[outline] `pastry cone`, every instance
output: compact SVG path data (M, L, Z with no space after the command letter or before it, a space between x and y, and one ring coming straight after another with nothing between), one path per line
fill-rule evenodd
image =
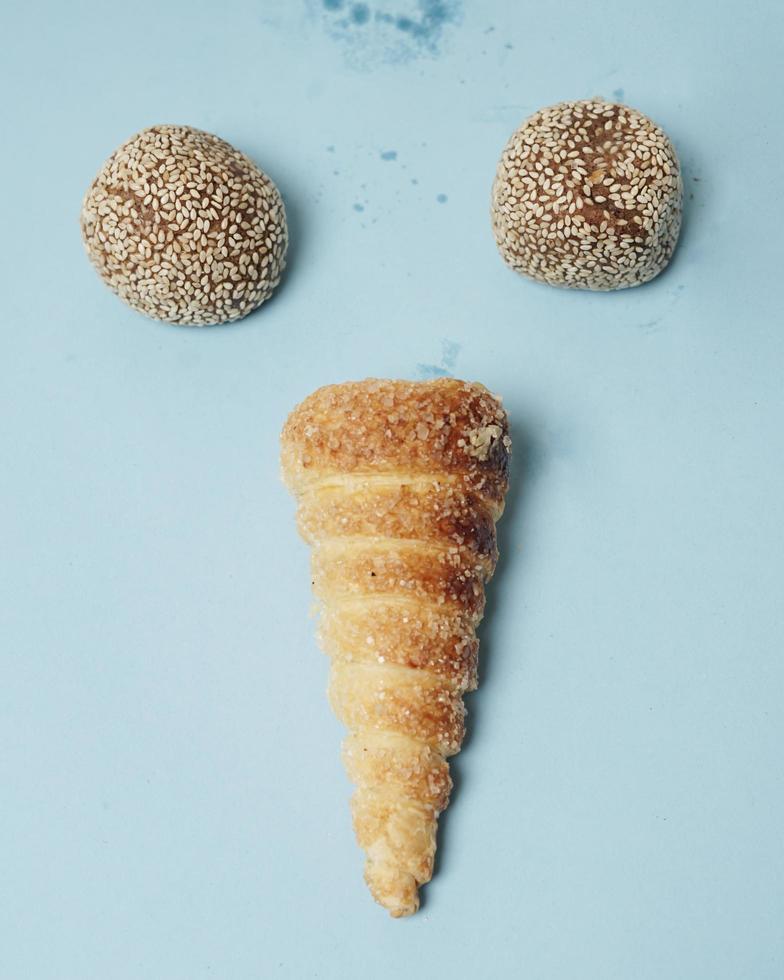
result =
M507 417L501 403L482 386L447 378L424 382L374 380L323 387L292 411L282 432L282 478L297 499L299 532L312 547L312 581L320 607L319 641L331 660L329 695L333 710L351 732L344 743L343 760L356 790L351 802L356 839L367 855L365 878L374 898L395 917L413 914L419 906L418 888L432 876L438 814L447 806L451 785L447 757L459 751L464 733L463 693L476 687L478 641L474 631L483 614L485 582L492 576L497 558L495 523L502 513L507 486L510 445Z

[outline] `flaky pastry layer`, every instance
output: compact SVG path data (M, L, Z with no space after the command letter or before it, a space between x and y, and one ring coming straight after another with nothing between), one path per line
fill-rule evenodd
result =
M290 414L282 433L282 476L297 500L300 534L312 545L312 585L320 606L319 641L331 660L329 695L333 710L350 731L342 749L346 769L356 788L351 807L357 840L368 856L364 875L374 897L396 917L417 911L418 888L432 876L438 815L448 803L451 786L447 757L459 751L465 731L464 691L475 689L478 645L475 630L484 610L485 588L497 561L495 522L502 512L508 481L510 443L507 416L499 400L482 386L448 378L430 382L370 381L329 386L312 394Z

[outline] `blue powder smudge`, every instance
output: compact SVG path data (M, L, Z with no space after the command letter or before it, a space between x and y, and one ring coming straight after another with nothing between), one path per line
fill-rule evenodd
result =
M441 193L439 194L438 194L436 198L437 202L442 204L447 202L449 197L445 194Z
M416 367L416 374L422 379L445 377L450 373L446 370L436 365L419 363Z
M460 344L446 337L442 343L442 356L441 363L445 369L450 370L454 367L461 349Z
M326 147L327 152L334 153L335 151L335 147L334 145L330 145Z
M461 349L460 344L446 337L442 342L442 356L440 361L440 365L421 363L417 364L416 370L419 378L434 378L451 376Z
M417 185L419 182L417 178L411 178L411 184L413 185Z
M444 29L461 21L462 0L407 0L408 11L391 13L382 8L391 0L380 0L379 4L360 2L348 3L344 0L321 0L321 8L329 14L341 13L341 17L327 16L325 23L328 32L334 39L347 42L350 52L350 59L356 67L367 68L379 63L401 64L425 53L435 56L439 53L439 46ZM375 30L358 31L357 28L369 25L372 20ZM319 0L308 0L310 6Z
M613 97L619 101L622 101L624 98L624 88L616 88L613 92Z
M358 203L353 204L353 209L357 212L364 212L365 209L363 205Z
M399 18L397 24L399 29L408 31L414 36L428 44L436 43L444 26L456 17L455 4L444 0L418 0L419 18L416 22L408 18ZM406 27L401 26L400 20L406 21Z
M387 151L381 152L380 156L382 160L387 161L393 161L397 159L397 151L391 150Z

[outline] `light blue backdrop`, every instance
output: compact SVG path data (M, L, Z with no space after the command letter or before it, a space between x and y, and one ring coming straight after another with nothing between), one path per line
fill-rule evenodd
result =
M778 3L455 3L223 2L47 3L2 5L0 474L0 976L13 980L479 977L600 980L776 980L784 975L782 803L784 549L781 44L784 20ZM500 533L503 555L483 630L482 688L469 699L470 742L456 764L458 791L443 824L438 872L417 918L393 923L367 896L351 831L337 725L324 698L327 666L312 637L307 550L294 534L293 505L278 481L277 436L289 408L319 384L373 375L419 378L442 371L481 381L504 395L515 429L514 487ZM201 331L155 324L128 310L100 284L81 251L77 221L81 196L105 157L136 129L163 121L212 129L254 157L278 182L290 211L291 267L278 297L242 324ZM672 268L652 285L618 294L565 293L525 282L502 266L488 228L489 191L496 160L510 132L539 105L598 94L625 100L660 121L676 143L685 171L687 219Z

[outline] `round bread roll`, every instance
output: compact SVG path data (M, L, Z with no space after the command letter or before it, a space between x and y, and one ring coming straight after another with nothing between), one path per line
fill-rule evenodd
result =
M645 115L629 107L595 99L557 104L536 112L514 133L503 152L493 186L491 212L493 230L502 258L511 268L527 277L556 286L597 290L613 290L639 285L655 277L665 268L675 248L681 224L682 182L677 155L667 135Z
M205 325L240 319L268 299L281 279L287 246L287 228L284 204L275 185L250 159L216 136L189 127L165 125L145 129L126 142L107 161L85 195L81 215L81 230L87 253L104 282L131 307L152 318L176 324Z

